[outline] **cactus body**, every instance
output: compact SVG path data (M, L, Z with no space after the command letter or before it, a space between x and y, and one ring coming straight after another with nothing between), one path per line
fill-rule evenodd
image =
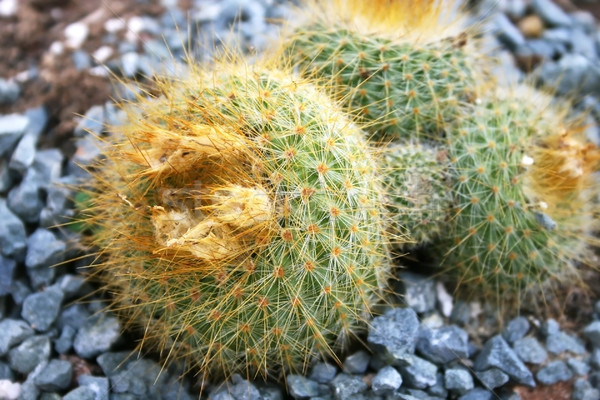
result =
M429 243L439 235L446 222L451 209L451 196L446 176L446 156L444 151L433 146L408 143L393 144L382 151L383 168L387 178L385 188L389 198L391 211L398 230L405 233L414 241L413 245L421 245Z
M421 138L436 139L442 135L448 122L453 120L458 112L460 104L468 100L474 87L474 72L465 48L468 34L462 32L456 36L439 36L434 38L436 19L445 8L442 4L434 5L427 1L410 7L402 2L375 4L360 0L354 0L340 5L316 7L306 23L295 28L286 46L304 74L321 80L354 113L366 123L373 139L386 141L392 138ZM330 13L343 14L337 19L331 18ZM379 28L366 29L363 25L377 26L380 22Z
M598 222L592 208L592 186L591 173L597 166L597 151L567 132L555 116L549 121L529 103L515 100L491 100L477 107L473 113L462 118L448 144L455 211L449 222L449 240L445 241L445 269L456 279L462 292L481 294L500 303L517 302L559 283L573 282L578 279L577 262L585 259L592 226Z
M114 294L114 305L133 325L144 328L144 343L151 343L167 360L185 358L207 378L227 376L234 373L277 377L286 370L304 372L312 358L324 355L331 356L363 327L373 305L379 300L387 261L382 207L376 167L362 133L328 99L308 83L268 67L218 66L213 74L196 67L184 80L162 83L163 96L150 100L138 99L127 123L106 154L107 160L95 174L94 207L88 210L90 224L97 227L92 241L103 253L94 267L105 280L107 288Z

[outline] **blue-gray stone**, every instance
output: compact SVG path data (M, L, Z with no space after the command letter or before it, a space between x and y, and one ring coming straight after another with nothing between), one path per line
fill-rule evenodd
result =
M350 396L365 392L368 388L366 383L363 381L362 377L358 376L351 375L344 373L339 373L330 383L331 387L335 398L339 400L348 399Z
M468 334L462 329L454 325L444 326L438 329L423 329L420 333L416 348L419 353L426 359L435 363L442 364L449 362L458 358L468 358Z
M566 45L571 45L571 30L567 28L555 28L551 29L547 29L542 32L541 38L549 42L560 43Z
M14 319L6 318L0 321L0 338L0 356L4 356L14 346L19 344L24 340L34 335L34 331L25 321Z
M121 57L121 68L124 76L128 78L134 77L137 73L139 69L140 65L140 55L133 51L125 53Z
M313 397L320 395L319 383L315 381L306 378L300 375L291 374L286 377L286 381L289 392L291 396L295 399L305 399Z
M346 358L343 364L343 371L352 374L362 374L366 371L369 364L371 358L369 354L363 350L359 350L359 351L348 356Z
M476 358L474 365L474 370L483 371L495 367L501 370L507 374L517 382L534 388L535 384L532 374L506 342L500 335L496 335L487 341Z
M574 358L570 358L567 360L567 364L574 374L579 375L581 376L586 375L590 372L590 366L585 362L581 360Z
M600 369L600 349L598 348L594 348L591 355L590 354L589 361L590 365L596 369Z
M466 369L462 368L450 368L445 371L444 378L444 384L447 389L458 394L463 394L470 390L474 388L474 384L473 379L471 375Z
M571 379L573 375L572 371L568 367L565 362L558 360L557 361L553 361L544 366L537 372L536 377L538 381L546 385L551 385L560 381L567 381Z
M72 327L67 325L62 328L59 338L54 341L54 348L58 354L65 354L71 350L73 344L73 340L76 333L76 330Z
M546 23L551 26L571 26L572 22L571 18L558 6L550 0L533 0L532 6L534 10L542 19Z
M274 384L265 384L261 383L256 385L260 393L260 400L284 400L284 396L283 393L282 388ZM190 395L188 395L187 398L182 398L182 400L194 400L198 397L193 397ZM163 398L172 398L175 396L167 396L163 395ZM329 392L329 388L327 387L327 392ZM181 391L177 392L180 393Z
M101 400L96 397L96 393L91 389L85 386L79 386L69 392L64 396L62 400ZM112 395L110 399L113 399Z
M75 352L83 358L91 358L109 350L119 340L121 327L117 318L108 314L103 313L95 315L88 319L84 325L79 329L75 337L73 345Z
M580 378L575 381L573 385L573 390L571 400L596 400L600 399L600 390L592 386L589 381L583 378Z
M36 173L31 177L37 182L40 187L46 189L58 181L62 174L63 166L64 156L60 150L55 148L37 150L32 168L28 172L32 170ZM27 179L27 174L25 178Z
M70 326L77 330L81 328L89 318L90 314L89 310L81 303L77 303L72 305L65 307L61 312L58 325L62 328L65 326Z
M13 289L11 293L14 302L18 305L22 305L25 299L32 291L28 284L21 279L19 279L14 281L13 285Z
M522 57L529 57L534 55L544 60L551 59L564 50L564 45L557 43L552 43L542 39L530 39L522 46L517 49L516 54Z
M20 94L20 87L15 81L11 80L6 80L0 77L0 104L5 105L14 103L18 98Z
M553 334L548 335L546 339L546 347L549 352L555 354L560 354L567 351L576 354L583 354L586 352L585 347L581 340L578 338L561 331Z
M413 355L410 355L405 357L401 364L399 365L399 369L406 385L413 388L420 389L425 389L436 384L437 378L438 367L434 364L424 359Z
M102 152L102 144L98 139L91 135L87 135L76 140L75 143L77 149L75 153L69 161L68 168L69 174L79 178L86 178L88 175L84 168L91 165L99 157Z
M462 300L458 300L454 305L450 317L450 321L454 324L456 324L460 326L464 326L468 324L471 318L471 311L469 303Z
M7 380L14 381L14 374L9 365L2 361L0 361L0 380Z
M79 137L83 137L90 133L94 136L98 136L102 133L104 128L105 112L103 105L95 105L90 108L79 122L74 130L75 136Z
M436 296L435 281L429 277L409 272L402 272L400 275L400 280L404 288L403 299L407 306L411 308L418 313L424 313L434 310L436 303Z
M69 274L65 274L57 280L56 286L63 292L66 300L73 298L80 294L86 283L85 278L80 275Z
M448 392L444 385L444 374L440 372L439 371L436 375L436 383L428 388L427 392L429 395L445 399L448 397Z
M225 387L224 389L222 389L212 393L208 396L208 400L236 400L228 391Z
M62 396L57 393L46 392L42 392L39 398L39 400L62 400L63 398Z
M508 382L509 376L499 369L497 368L491 368L484 371L474 371L475 375L479 380L485 388L492 390L493 389L501 386Z
M317 362L313 367L311 373L309 377L310 379L320 383L329 383L334 378L337 373L337 368L335 365L323 362Z
M458 400L492 400L493 398L493 393L487 390L480 388L474 388L466 393L459 397Z
M583 30L586 34L591 34L595 31L596 27L596 20L594 16L590 12L581 10L578 10L571 13L570 12L570 16L573 21L573 26L577 27Z
M524 337L526 338L519 339L513 344L513 348L515 352L522 361L533 364L540 364L544 362L547 358L547 353L543 346L539 342L538 340L532 337Z
M23 319L30 323L31 327L38 331L45 331L49 329L57 319L64 296L61 290L51 286L42 292L32 294L27 297L23 303L22 314Z
M27 252L25 260L25 264L27 268L48 268L64 260L66 245L63 241L59 240L52 231L44 228L38 228L27 240Z
M377 349L382 349L388 352L391 357L395 359L401 359L408 355L414 353L419 329L419 321L414 310L407 308L395 308L387 311L384 315L374 318L371 323L368 335L367 341Z
M14 278L15 274L15 270L17 265L16 261L14 259L5 257L0 254L0 296L4 296L11 293Z
M0 158L9 155L18 141L24 133L29 123L29 117L19 114L10 114L8 115L0 115Z
M75 184L75 181L72 176L67 176L59 179L56 185L50 186L47 190L46 203L40 212L40 225L47 228L65 223L73 220L75 213L72 200L73 192L66 186L60 186L63 185Z
M39 220L39 213L44 206L41 189L42 188L34 170L32 168L28 169L24 178L19 185L13 188L8 194L7 198L10 209L24 221L28 223L37 223Z
M595 43L592 37L579 28L571 30L571 34L572 52L583 55L590 60L595 61L598 59L598 54Z
M8 165L8 161L4 158L0 158L0 194L3 194L7 192L12 188L14 181L13 175L9 169Z
M495 33L499 40L510 49L514 51L525 44L525 39L523 35L515 25L510 21L506 15L500 13L496 15L494 21Z
M26 236L25 227L23 223L8 207L5 199L0 198L0 221L3 221L0 225L0 251L2 255L9 257L21 258L25 253L26 245Z
M142 397L142 396L146 397L148 389L143 377L132 374L129 370L125 369L118 372L110 377L110 387L113 392L118 393L126 393Z
M21 387L21 393L18 400L38 400L40 397L40 392L34 382L37 376L44 369L47 364L47 361L43 361L35 367L33 371L28 374L26 379L23 383Z
M589 340L594 347L600 347L600 321L596 320L598 321L594 321L585 327L582 333L585 338Z
M600 66L595 62L580 54L572 54L567 57L562 57L558 62L546 62L541 64L534 72L537 80L544 84L555 88L557 93L563 95L577 93L581 95L593 94L596 95L600 94Z
M9 351L9 362L12 369L23 374L27 374L35 369L40 364L47 361L50 355L51 347L50 339L44 335L33 336L26 339L18 346Z
M65 389L70 385L73 374L73 369L71 363L65 360L52 359L36 377L34 380L35 385L40 389L46 391L59 391Z
M233 385L230 385L228 389L231 395L237 400L260 400L260 393L256 387L253 383L249 381L244 379L240 375L236 374L231 378Z
M25 114L29 121L26 131L13 152L9 165L12 170L16 171L23 176L26 171L34 162L36 153L36 146L40 136L49 121L49 116L44 107L38 107L33 109L29 109Z
M77 70L84 70L90 68L92 65L92 61L90 55L86 52L82 50L78 50L73 52L72 56L73 62L73 64Z
M395 391L402 385L402 377L398 371L394 367L390 366L387 366L378 371L378 373L372 378L371 388L373 392L377 395L385 395Z

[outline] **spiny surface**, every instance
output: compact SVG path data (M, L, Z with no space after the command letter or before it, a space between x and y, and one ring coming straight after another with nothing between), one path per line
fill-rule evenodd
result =
M179 81L162 82L162 96L149 100L140 99L129 109L130 117L106 152L107 161L96 170L88 223L93 229L93 243L100 249L98 262L93 266L115 298L113 307L144 332L143 345L151 344L167 360L184 358L206 378L228 376L237 371L248 376L278 377L285 371L305 372L312 358L332 355L363 327L373 305L379 300L387 262L380 188L373 158L362 132L345 118L327 98L301 79L271 69L255 67L217 65L213 74L197 68Z
M468 35L464 32L451 36L439 36L434 38L431 32L439 29L436 23L443 11L450 6L425 1L421 9L418 4L408 7L402 2L380 2L379 9L374 5L368 5L363 1L351 1L352 4L327 6L314 5L305 23L296 27L284 44L304 75L320 79L322 84L331 88L335 96L340 100L367 125L373 139L386 141L392 138L406 138L415 137L435 139L443 135L446 124L454 119L462 102L469 102L474 88L474 70L471 59L466 50ZM336 18L326 12L335 12Z

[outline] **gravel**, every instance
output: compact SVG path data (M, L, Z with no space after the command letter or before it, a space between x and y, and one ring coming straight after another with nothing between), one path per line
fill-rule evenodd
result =
M527 386L536 386L531 371L527 368L508 344L500 335L496 335L487 341L479 354L475 360L474 369L479 371L483 371L493 367L500 369L517 382Z

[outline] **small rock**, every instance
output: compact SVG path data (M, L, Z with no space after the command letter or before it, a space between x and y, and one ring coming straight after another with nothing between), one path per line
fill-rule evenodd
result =
M438 305L440 311L444 317L449 318L452 313L453 307L454 307L453 302L453 296L449 294L442 282L436 282L436 290Z
M438 367L434 364L417 356L411 355L405 357L399 367L402 377L408 386L418 389L425 389L436 384Z
M501 7L501 10L514 20L518 20L524 17L527 9L527 5L525 0L506 0L497 4Z
M7 318L0 321L0 338L0 356L5 356L12 347L19 344L24 340L34 335L34 331L28 324L21 320Z
M59 179L56 185L50 186L47 190L46 205L40 212L40 225L47 228L73 221L75 214L72 201L73 195L72 189L62 185L74 184L75 182L72 176L67 176Z
M438 397L444 399L448 398L448 390L445 388L444 383L444 374L440 372L439 371L436 375L436 383L428 388L427 391L429 395Z
M80 275L66 274L57 281L56 285L64 294L66 300L75 297L80 294L86 282L84 277Z
M568 57L563 57L557 62L544 62L534 73L538 81L551 87L555 88L557 93L563 95L577 93L583 96L589 94L600 95L600 67L581 54L572 54Z
M295 399L305 399L318 396L320 395L319 383L306 378L300 375L291 374L287 376L286 381L289 392L291 396Z
M511 50L514 51L525 44L525 38L516 26L503 14L500 13L496 15L494 20L495 30L496 35L501 42Z
M365 350L361 350L349 356L344 360L343 366L344 372L351 374L362 374L366 372L370 360L370 356Z
M24 178L19 185L13 188L9 193L7 198L10 209L24 221L28 223L37 223L39 219L39 214L44 205L42 197L41 189L38 178L37 180L35 170L28 169Z
M43 228L38 228L27 240L27 252L25 260L25 264L27 268L42 268L51 267L56 264L62 262L64 258L66 248L66 244L62 241L56 238L55 234L51 231Z
M542 20L538 15L532 14L520 20L517 25L519 29L524 36L528 38L533 38L540 37L544 29L544 25Z
M379 371L375 376L372 381L371 386L372 391L377 395L383 395L390 394L398 389L402 384L402 377L398 371L394 367L390 366L386 366Z
M4 362L0 361L0 380L14 380L14 374L9 365Z
M339 400L342 400L350 398L350 396L364 392L368 389L367 385L360 376L356 376L350 375L344 373L340 373L331 381L330 385L333 391L334 397Z
M4 158L0 158L0 194L4 194L12 188L14 182L14 178L8 166L8 161Z
M589 381L583 378L580 378L575 381L573 385L573 390L571 400L596 400L600 399L600 391L596 388L592 387Z
M571 18L558 6L550 0L533 0L532 5L534 10L548 25L553 26L571 26L572 22Z
M61 354L65 354L72 349L73 340L77 330L72 327L66 324L61 331L60 337L54 341L54 347L57 353Z
M12 289L13 281L17 264L15 260L11 258L7 258L1 255L0 256L0 296L4 296L11 293Z
M581 10L578 10L571 13L570 12L570 16L573 21L573 25L583 30L587 34L591 34L595 31L596 27L596 20L594 16L590 12Z
M580 54L592 61L598 60L598 53L593 38L589 35L579 28L580 29L574 29L571 31L571 35L572 53Z
M23 374L27 374L34 370L39 364L47 361L50 355L51 347L50 341L48 337L43 335L38 336L33 336L26 339L18 346L9 351L9 362L12 369Z
M536 339L532 337L526 337L518 340L513 344L513 348L515 352L519 357L522 361L533 364L540 364L544 362L547 358L547 353L543 346Z
M0 115L0 158L10 154L18 141L22 136L24 134L29 123L29 117L19 114L11 114L7 115Z
M70 326L77 330L81 328L86 322L90 316L90 312L82 303L78 303L65 307L61 312L58 325L62 329L66 326Z
M242 378L238 375L234 375L232 378L233 385L229 387L229 391L232 396L237 400L258 400L260 397L260 393L254 384Z
M76 22L71 24L66 27L64 32L66 39L65 44L72 49L79 49L83 44L86 40L89 34L89 27L85 24L81 22Z
M510 347L506 341L500 335L496 335L487 341L475 360L474 369L478 371L483 371L495 367L506 373L517 382L531 387L535 387L535 382L531 373Z
M121 66L124 77L130 78L134 77L137 73L140 67L140 55L134 51L125 53L121 57Z
M513 344L517 340L522 338L526 335L530 328L529 321L524 317L518 317L511 320L503 330L502 333L503 338L510 344Z
M20 398L21 392L21 384L5 379L0 379L0 399L7 400L16 400Z
M91 133L94 136L99 136L102 132L104 128L104 107L101 105L95 105L90 108L86 113L84 117L80 120L74 131L75 136L79 137L83 137Z
M337 372L337 367L331 364L323 362L317 362L313 367L311 373L309 377L310 379L320 383L329 383L336 376Z
M22 316L26 321L30 323L33 328L38 331L45 331L50 328L58 316L64 295L58 288L51 287L41 292L32 294L27 297L23 303Z
M121 327L117 318L106 314L97 314L89 319L79 330L76 335L73 346L77 354L83 358L91 358L103 352L108 351L116 343L120 336Z
M490 390L501 386L508 382L509 376L503 372L499 369L495 368L492 368L485 371L475 371L475 375L481 382L483 386Z
M458 400L492 400L493 398L493 393L487 390L480 388L474 388L466 393L459 397Z
M414 310L407 308L395 308L387 311L384 315L376 317L372 320L367 339L370 344L379 349L384 349L395 359L401 359L407 355L414 353L416 342L418 337L419 321Z
M416 348L422 356L428 360L439 364L443 364L459 358L468 358L468 334L460 328L451 324L450 326L444 326L438 329L424 329L419 336Z
M64 396L62 400L97 400L96 393L90 388L86 386L79 386L69 392ZM113 399L113 396L110 397Z
M435 309L436 298L435 281L432 279L425 276L409 272L402 272L400 275L400 280L404 288L404 292L403 299L407 306L411 308L418 313L425 313Z
M25 250L27 245L25 227L23 223L8 207L5 199L0 198L0 221L3 221L0 225L0 250L2 255L19 259L25 254Z
M77 380L80 386L89 388L94 392L96 396L96 400L109 400L109 382L108 378L104 377L100 377L87 375L80 375Z
M466 370L462 368L450 368L445 371L444 379L444 383L445 387L449 390L459 394L463 394L470 390L474 388L474 384L473 379L470 373Z
M553 334L547 336L546 341L546 347L549 352L555 354L560 354L566 351L576 354L584 354L586 351L584 346L580 339L561 331L557 333Z
M50 361L42 371L38 374L34 380L34 382L39 389L46 391L59 391L65 389L70 385L73 374L73 369L71 364L68 361L55 359Z
M590 366L585 362L581 360L574 358L569 358L567 361L568 366L572 370L574 374L579 375L581 376L586 375L590 372Z
M80 71L86 70L92 66L92 60L89 54L86 52L82 50L76 50L78 51L74 51L72 55L73 63L76 69Z
M591 323L584 328L583 332L583 336L587 338L591 343L594 347L600 347L600 320L599 322L598 320Z
M0 105L6 105L14 103L18 98L20 94L20 87L15 81L11 80L7 80L0 78Z
M560 381L567 381L571 379L573 375L571 370L568 367L563 361L557 360L549 363L543 367L537 372L536 377L538 381L546 385L551 385Z

